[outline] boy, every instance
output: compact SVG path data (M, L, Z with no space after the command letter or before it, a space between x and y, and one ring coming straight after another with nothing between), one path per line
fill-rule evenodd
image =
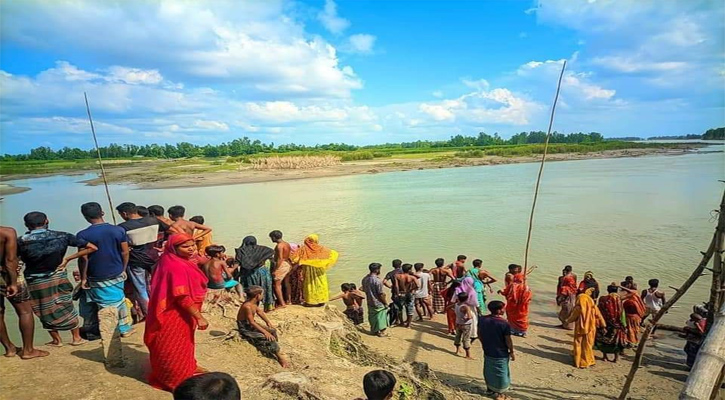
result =
M211 233L212 229L202 224L184 219L185 209L183 206L177 205L178 206L173 206L168 209L169 218L174 222L170 227L180 233L186 233L193 236L195 241L206 235Z
M649 288L641 292L641 297L645 304L646 308L646 312L643 318L643 322L648 316L657 314L664 304L666 300L665 299L665 294L658 289L659 283L659 279L650 279L648 282Z
M464 255L458 255L456 262L450 265L450 269L451 269L456 279L461 279L466 276L466 272L465 263L468 257Z
M244 298L241 284L232 278L232 271L227 262L226 250L224 246L218 245L211 245L205 248L206 255L211 259L204 264L203 269L209 281L207 285L208 289L227 289L225 290L235 289L240 298Z
M269 233L270 240L275 244L274 255L274 269L272 273L274 280L274 290L277 300L279 308L284 307L289 303L291 305L290 284L288 276L292 268L292 263L290 259L291 252L291 248L290 244L283 240L283 233L277 229Z
M389 321L388 325L392 326L396 324L402 325L403 323L402 311L400 307L400 301L398 292L396 276L403 273L402 268L402 260L398 259L392 260L392 267L393 269L386 274L382 282L384 286L391 289L391 306L388 311L389 317Z
M468 299L468 293L462 292L457 295L457 302L449 305L448 308L454 308L456 317L454 346L456 347L456 356L460 353L461 344L465 352L465 359L472 359L470 354L471 336L471 332L474 315L473 310L466 304L465 304Z
M488 308L491 314L487 316L479 317L479 321L478 325L480 341L482 345L484 354L484 377L489 391L495 393L495 398L500 400L508 398L504 393L509 389L511 381L509 365L509 361L515 361L514 349L511 337L511 327L504 317L505 304L497 299L488 303Z
M368 373L364 376L363 383L364 392L366 396L367 400L387 400L392 399L397 380L393 374L384 370L375 370Z
M213 244L211 232L202 234L195 239L195 240L199 254L202 255L206 254L205 249L209 246ZM205 221L203 216L195 216L191 218L188 220L197 224L202 227ZM194 233L196 234L199 233L196 229Z
M435 260L435 267L430 272L433 282L432 286L433 302L434 311L437 313L445 313L445 300L441 293L445 289L448 280L452 281L456 279L449 267L445 265L445 261L442 257Z
M429 316L429 320L433 320L433 310L430 295L432 292L432 283L430 274L423 270L425 264L421 263L414 263L415 275L419 280L419 289L415 294L415 308L418 315L418 321L422 321L426 310Z
M276 330L267 317L263 309L259 305L263 298L264 294L263 288L259 286L253 285L246 289L246 300L241 306L237 316L237 325L241 336L247 340L266 356L276 358L283 368L289 368L289 362L286 356L280 349ZM266 329L256 322L255 316L259 316L266 324Z
M403 325L408 329L410 326L414 310L414 294L419 288L418 280L412 273L412 265L407 263L402 265L402 273L394 276L395 282L394 287L397 287L398 291L398 304L401 315L400 319L402 320L402 313L406 312L406 319Z
M235 379L227 373L217 372L213 372L193 376L185 380L173 391L173 400L241 400L241 391Z
M346 306L344 313L350 321L352 321L354 325L358 325L362 324L364 319L362 306L362 302L365 298L365 294L357 290L354 284L350 283L343 283L341 286L341 293L330 299L330 301L341 299Z

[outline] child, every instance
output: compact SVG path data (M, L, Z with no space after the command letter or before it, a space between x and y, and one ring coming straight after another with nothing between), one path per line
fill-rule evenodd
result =
M363 383L364 392L366 396L367 400L387 400L392 399L397 380L393 374L384 370L375 370L368 373L364 376Z
M363 323L364 318L362 306L362 302L365 298L365 294L357 289L354 283L343 283L341 286L341 293L331 298L330 301L342 299L346 307L344 313L350 321L352 321L354 325L359 325Z
M230 289L234 288L239 296L243 299L243 292L241 284L232 278L232 270L228 267L227 258L225 251L225 247L220 245L211 245L206 247L206 255L211 259L203 265L203 269L209 280L207 287L210 289Z
M195 229L194 232L195 240L199 254L205 254L205 250L208 246L212 245L212 235L210 232L206 233L202 233L202 229ZM205 221L203 216L193 216L188 220L199 225L199 226L203 226ZM197 234L201 234L201 236L196 236Z
M220 372L213 372L193 376L185 380L173 391L173 400L241 400L241 391L235 379L228 374Z
M276 358L283 368L289 368L289 362L285 354L281 351L278 343L277 332L273 325L267 317L263 309L259 307L259 303L263 300L264 292L262 287L254 285L246 289L246 300L241 306L237 316L237 325L241 336L247 340L266 356ZM259 316L266 324L266 329L255 321L255 316Z
M418 321L422 321L426 311L429 316L429 320L433 320L433 312L432 301L430 295L432 292L432 283L430 274L425 271L423 263L414 263L415 275L419 280L419 288L415 295L415 308L418 315Z
M471 359L470 350L473 319L475 316L470 306L466 304L469 295L465 292L460 292L457 297L458 302L448 306L454 309L456 317L455 331L456 333L454 344L456 348L456 354L459 355L461 344L465 352L465 358Z

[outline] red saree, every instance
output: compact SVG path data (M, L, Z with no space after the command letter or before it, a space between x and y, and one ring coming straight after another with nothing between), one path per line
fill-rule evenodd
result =
M623 307L626 318L627 344L634 345L639 342L639 336L640 326L642 319L646 312L646 307L640 296L635 293L628 296L623 302Z
M184 309L193 306L200 308L206 293L207 277L195 263L176 254L175 246L193 239L187 234L175 234L169 238L164 252L152 277L150 297L144 337L144 341L149 350L151 369L149 381L152 386L165 390L172 391L184 380L194 375L196 368L194 335L196 328L196 320Z
M532 292L523 281L523 274L520 273L513 276L512 280L504 289L502 293L506 299L506 309L507 319L513 330L517 333L525 334L529 326L528 316L529 310L529 305L532 299Z

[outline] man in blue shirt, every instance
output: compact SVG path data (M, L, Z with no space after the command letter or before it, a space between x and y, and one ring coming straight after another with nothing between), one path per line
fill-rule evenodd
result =
M121 350L120 335L129 335L132 328L124 322L129 311L125 304L124 283L126 276L124 272L129 259L129 247L126 231L121 227L106 223L103 218L104 214L100 205L94 201L81 205L81 212L84 217L91 225L77 234L77 238L93 244L99 249L79 262L82 286L88 301L97 305L98 309L97 315L102 344L107 365L113 367L123 367L123 361Z
M500 301L493 301L488 304L488 308L491 314L487 316L481 316L478 323L479 339L482 345L484 354L484 378L489 392L494 393L494 399L507 399L505 392L509 390L511 381L509 362L515 360L513 343L511 338L512 332L510 325L504 317L505 311L505 304Z

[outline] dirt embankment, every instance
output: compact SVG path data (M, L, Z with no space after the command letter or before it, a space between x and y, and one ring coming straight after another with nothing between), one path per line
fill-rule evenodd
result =
M454 354L451 337L445 334L445 316L438 315L434 321L415 323L412 328L393 328L389 338L373 337L349 324L335 307L309 308L294 306L271 313L270 317L278 328L281 346L291 359L292 368L283 370L276 361L261 356L256 349L244 341L229 337L235 322L214 308L209 314L210 330L197 332L197 358L201 366L210 370L230 373L239 383L245 399L351 399L362 396L362 376L372 369L385 368L394 372L399 379L401 389L396 399L481 399L486 390L482 377L482 353L479 345L473 345L474 360L466 360ZM148 354L142 340L143 332L140 324L138 333L124 340L125 369L106 370L102 363L102 351L97 341L81 347L52 348L49 358L23 361L18 358L0 359L0 399L63 399L86 400L169 399L169 394L152 388L144 381L148 370ZM578 370L572 366L570 354L571 334L557 328L554 313L533 311L529 338L515 338L517 358L512 364L513 390L510 394L517 399L615 399L631 363L631 353L615 364L600 361L590 370ZM683 362L684 352L664 342L653 342L649 347L631 393L631 399L675 399L687 375ZM225 314L234 315L236 310L229 308ZM405 391L409 397L399 397Z

